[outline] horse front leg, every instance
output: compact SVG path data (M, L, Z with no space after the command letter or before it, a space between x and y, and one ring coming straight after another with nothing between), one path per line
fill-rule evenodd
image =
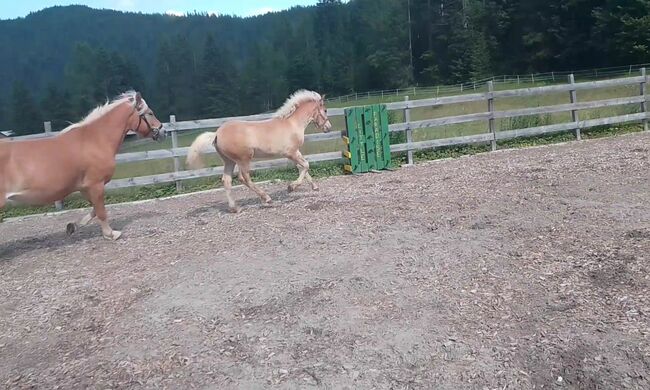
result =
M115 241L120 238L122 234L122 232L112 229L109 224L107 218L107 213L105 207L105 202L104 198L105 192L104 184L102 183L92 187L87 191L89 199L93 206L95 214L100 224L104 238Z
M77 222L68 223L66 230L68 235L72 235L73 234L81 227L87 226L94 217L95 219L96 213L94 209L89 212L89 213L85 215Z
M94 219L97 214L93 208L89 213L85 215L76 222L72 222L67 224L66 231L69 236L73 234L81 227L88 225L92 219ZM82 196L88 201L92 203L88 191L82 190L80 191Z
M2 223L4 218L4 207L6 204L6 195L4 192L0 191L0 223Z
M299 151L298 151L286 157L295 162L299 171L299 176L297 180L291 183L288 187L289 192L295 191L303 182L306 178L314 191L318 191L319 189L315 182L313 180L309 173L309 163Z

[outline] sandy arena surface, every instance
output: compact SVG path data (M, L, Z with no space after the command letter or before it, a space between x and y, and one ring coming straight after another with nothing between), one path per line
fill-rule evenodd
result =
M15 389L128 388L208 389L311 388L336 389L542 389L650 389L650 134L635 134L622 137L487 154L424 164L391 172L322 179L320 193L304 188L287 195L286 183L266 185L276 203L272 209L262 208L250 190L235 191L244 211L237 215L227 214L223 192L209 193L109 209L114 226L125 231L122 241L105 242L96 223L69 239L64 225L83 214L79 212L0 223L0 387Z

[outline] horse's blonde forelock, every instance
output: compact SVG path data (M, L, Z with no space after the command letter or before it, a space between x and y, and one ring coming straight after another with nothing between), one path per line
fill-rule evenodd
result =
M322 98L320 94L316 92L307 90L301 89L292 94L285 102L282 107L279 108L274 115L275 118L280 118L284 119L290 116L296 109L299 105L305 102L310 101L320 101Z
M137 92L133 90L129 90L117 96L111 100L107 100L106 103L99 105L89 112L83 119L76 123L70 125L61 131L63 133L82 126L100 118L113 109L114 107L127 101L131 102L135 109ZM142 100L142 104L139 110L139 114L144 113L148 107L143 98Z

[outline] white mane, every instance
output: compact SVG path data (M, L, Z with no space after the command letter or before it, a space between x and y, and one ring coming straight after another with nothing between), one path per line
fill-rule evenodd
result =
M118 105L128 101L135 107L136 101L136 92L131 90L121 94L110 101L108 101L104 104L98 106L94 109L84 118L80 121L72 124L61 131L61 133L64 133L89 123L102 117ZM147 104L142 98L142 104L138 113L143 114L148 108Z
M321 101L321 95L316 92L307 90L298 90L288 98L281 108L279 108L273 116L276 118L286 119L288 117L294 112L299 105L305 102L310 101Z

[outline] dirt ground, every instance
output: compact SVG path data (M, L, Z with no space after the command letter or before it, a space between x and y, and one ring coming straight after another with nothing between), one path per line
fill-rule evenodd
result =
M238 216L226 213L223 193L209 193L136 205L123 205L110 210L115 227L125 230L123 240L114 243L103 240L96 223L67 239L64 225L82 212L10 222L0 225L0 386L7 388L81 388L256 389L260 388L387 389L597 389L650 388L650 162L650 133L489 154L429 163L385 173L321 179L321 192L304 189L287 195L286 184L266 185L277 204L265 210L249 190L235 192L245 208Z

